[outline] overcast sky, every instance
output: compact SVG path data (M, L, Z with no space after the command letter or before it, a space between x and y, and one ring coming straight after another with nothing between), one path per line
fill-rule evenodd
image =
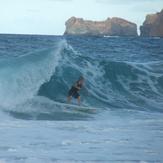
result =
M31 34L45 34L60 35L64 33L65 27L65 21L72 16L81 17L85 19L96 20L104 20L108 17L120 17L136 23L139 27L143 22L145 18L146 14L153 13L160 11L163 7L163 0L0 0L0 33L8 33Z

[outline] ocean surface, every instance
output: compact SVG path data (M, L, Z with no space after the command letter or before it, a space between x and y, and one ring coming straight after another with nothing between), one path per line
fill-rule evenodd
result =
M152 38L128 37L79 37L19 35L1 35L0 36L0 163L50 163L57 162L61 163L74 162L84 163L86 162L137 163L163 163L163 38L156 37ZM78 79L81 74L85 77L85 89L83 88L80 93L82 106L86 106L95 110L93 112L86 110L84 111L68 108L64 105L58 103L66 103L66 99L67 93L72 84ZM72 104L76 104L76 100L72 99Z

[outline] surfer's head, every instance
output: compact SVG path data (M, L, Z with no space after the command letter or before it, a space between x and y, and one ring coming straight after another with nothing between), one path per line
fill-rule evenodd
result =
M82 76L80 76L78 80L78 81L83 82L84 82L84 77Z
M81 76L80 75L79 80L84 80L84 78L85 77Z

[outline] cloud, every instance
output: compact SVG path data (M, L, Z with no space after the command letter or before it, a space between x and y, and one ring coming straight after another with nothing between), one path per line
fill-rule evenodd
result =
M31 13L39 13L40 11L41 10L31 9L26 10Z

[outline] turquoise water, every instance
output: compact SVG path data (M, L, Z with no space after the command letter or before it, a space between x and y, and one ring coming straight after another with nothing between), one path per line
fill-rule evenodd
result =
M163 162L163 98L163 38L115 37L74 37L52 36L9 35L0 35L0 134L0 162L15 162L13 163L32 162ZM81 95L82 105L94 108L96 112L83 112L67 108L63 105L58 105L58 102L65 103L68 90L74 82L82 74L86 79L85 84L87 91L85 89L81 90ZM73 98L72 104L77 104Z

